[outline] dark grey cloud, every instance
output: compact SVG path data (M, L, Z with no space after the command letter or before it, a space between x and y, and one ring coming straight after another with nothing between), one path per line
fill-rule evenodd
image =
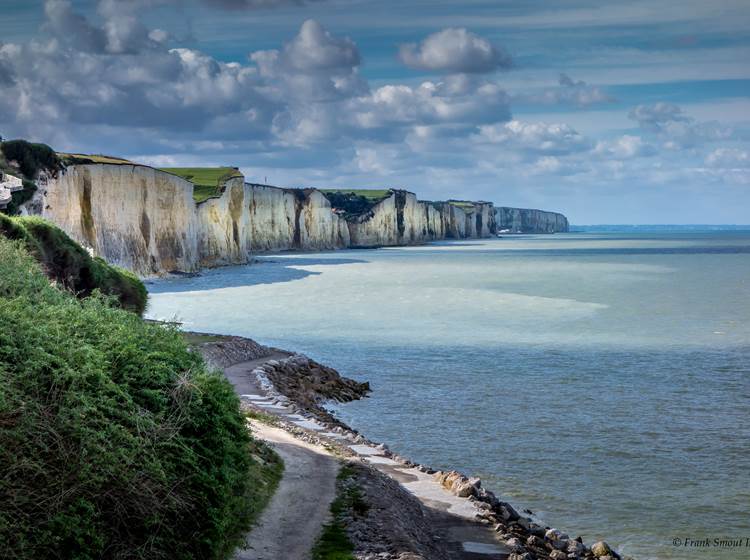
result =
M596 105L612 102L616 100L600 87L591 85L582 80L575 80L565 73L560 73L557 87L551 87L535 93L524 93L516 95L515 99L522 102L545 105L571 105L581 108L585 108Z
M664 146L669 149L679 149L693 147L704 144L732 139L735 135L733 128L714 121L699 122L684 112L682 108L674 104L661 102L650 105L638 105L631 110L628 115L631 119L637 121L640 127L645 131L657 134L664 142Z
M652 105L639 105L630 110L628 115L630 119L637 121L639 125L645 128L653 130L662 130L670 123L686 123L692 120L679 106L669 103L659 102Z
M446 28L429 36L419 43L411 43L400 46L399 57L402 62L408 66L417 69L446 73L487 73L499 69L507 69L513 64L510 55L487 40L463 28Z

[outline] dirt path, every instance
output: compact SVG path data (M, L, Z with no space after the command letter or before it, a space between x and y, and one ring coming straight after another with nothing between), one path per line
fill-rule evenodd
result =
M284 461L284 472L278 488L255 528L246 536L247 549L236 551L235 560L306 560L310 558L310 552L324 524L330 516L329 507L335 496L335 487L339 464L335 458L323 449L293 437L286 431L256 422L252 424L254 435L270 444ZM255 360L241 363L225 368L225 374L239 395L256 394L260 391L254 377L250 372L257 366L270 360L286 359L290 354L277 353Z
M330 518L329 508L336 491L335 486L339 465L337 460L321 448L299 440L283 430L255 422L252 429L255 435L269 443L283 459L285 468L280 484L270 503L261 515L258 525L249 533L246 540L248 548L235 553L235 560L307 560L324 523Z
M288 354L275 354L225 368L225 374L243 400L264 411L301 428L315 433L317 438L348 448L366 462L398 482L429 508L432 521L444 537L443 544L448 557L455 560L505 560L510 550L499 543L492 528L474 521L478 511L472 502L449 493L429 475L385 456L381 450L371 445L354 443L351 438L333 432L313 418L306 418L293 411L293 406L279 402L260 387L252 371L264 362L287 358ZM259 524L247 537L247 544L253 548L236 553L235 560L308 560L313 545L329 515L330 504L335 496L335 486L339 462L325 450L294 437L289 432L260 423L253 423L255 435L269 442L284 459L285 469L279 488L261 517Z

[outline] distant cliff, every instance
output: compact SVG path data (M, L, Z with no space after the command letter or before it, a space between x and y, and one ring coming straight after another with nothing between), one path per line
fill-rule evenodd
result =
M569 224L567 218L563 215L559 213L532 209L526 209L503 207L497 207L495 210L495 221L498 232L507 231L511 233L557 233L569 231Z

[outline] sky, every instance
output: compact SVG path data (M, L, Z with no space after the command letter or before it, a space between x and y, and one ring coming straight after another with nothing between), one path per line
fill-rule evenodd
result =
M239 166L249 181L292 187L405 188L428 200L459 198L491 201L499 205L540 208L564 212L574 224L637 223L750 224L750 4L745 0L635 0L630 2L523 0L0 0L0 136L45 142L60 151L117 155L155 166Z

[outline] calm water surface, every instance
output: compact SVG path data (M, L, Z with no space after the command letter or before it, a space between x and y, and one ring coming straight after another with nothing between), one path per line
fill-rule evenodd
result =
M268 256L258 265L213 270L197 277L152 282L149 314L154 318L182 320L188 329L246 335L264 343L302 351L350 376L371 381L373 397L337 408L341 418L374 439L386 441L398 452L435 467L457 468L482 477L485 485L520 508L530 508L542 521L592 542L603 537L622 552L643 559L750 559L750 548L728 550L673 547L673 538L750 538L750 235L739 231L683 234L581 234L511 237L406 248Z

